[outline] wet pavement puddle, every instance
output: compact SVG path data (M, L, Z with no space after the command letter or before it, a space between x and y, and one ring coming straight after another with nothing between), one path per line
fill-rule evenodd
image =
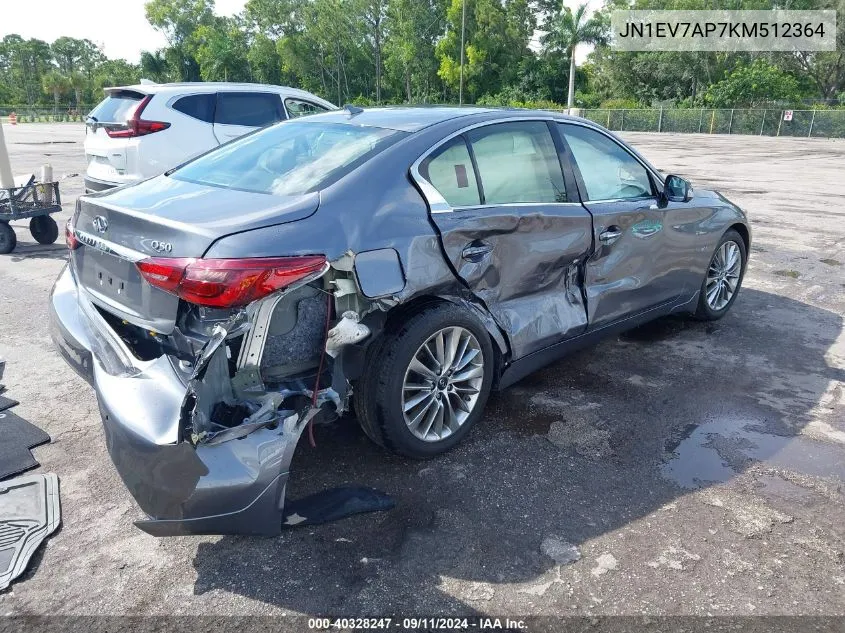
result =
M785 469L816 477L835 478L845 482L845 447L819 441L802 436L785 436L762 432L760 422L732 419L724 419L705 423L695 427L673 450L673 457L661 466L661 475L685 489L693 489L716 483L725 482L755 462L763 462L771 467Z

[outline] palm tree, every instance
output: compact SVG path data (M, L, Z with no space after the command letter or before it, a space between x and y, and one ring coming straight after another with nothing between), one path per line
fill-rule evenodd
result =
M168 62L161 50L153 52L144 51L141 55L141 69L143 77L159 82L165 82L168 80L169 70Z
M60 98L68 90L68 79L56 70L52 70L44 75L42 79L42 84L45 91L52 94L54 101L54 115L57 114Z
M72 72L68 79L68 85L74 92L76 104L76 108L79 112L81 108L81 99L83 91L87 89L88 85L88 80L81 72Z
M588 3L578 5L574 12L569 7L565 7L551 19L550 30L543 38L543 43L548 45L551 49L563 52L569 56L570 64L567 105L568 109L574 107L575 68L575 50L579 44L600 44L605 42L605 24L598 14L594 15L588 19L586 15Z

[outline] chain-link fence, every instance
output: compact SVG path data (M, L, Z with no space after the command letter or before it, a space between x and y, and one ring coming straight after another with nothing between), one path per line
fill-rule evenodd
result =
M581 111L583 116L614 131L667 132L685 133L730 134L833 138L845 138L845 110L788 110L766 109L590 109Z
M86 116L96 105L90 105L60 104L56 106L41 106L7 105L0 104L0 118L4 123L8 121L11 114L16 116L17 122L21 123L44 122L79 122L84 121Z

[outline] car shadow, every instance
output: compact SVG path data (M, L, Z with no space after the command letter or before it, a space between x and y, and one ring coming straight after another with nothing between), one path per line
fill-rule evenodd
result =
M199 545L195 558L195 594L222 590L285 609L312 614L374 615L403 613L480 615L486 604L499 613L505 600L490 602L498 585L524 583L528 589L557 564L542 551L543 540L557 538L576 546L630 524L694 490L737 477L758 462L782 463L799 470L809 465L791 447L811 440L799 435L833 381L845 381L845 371L829 365L824 355L843 330L841 316L776 294L744 288L730 314L716 324L665 318L553 364L491 399L485 417L463 444L440 458L422 463L390 455L366 440L352 417L316 430L316 449L301 441L294 459L289 495L296 497L349 482L376 487L394 496L398 506L390 512L362 515L320 526L290 529L277 539L230 537ZM837 475L842 467L831 462L826 466ZM714 459L722 468L710 471Z
M59 243L48 245L41 245L37 243L28 243L19 241L13 251L6 256L13 262L18 262L33 259L56 259L54 260L66 259L68 255L68 249L63 243Z

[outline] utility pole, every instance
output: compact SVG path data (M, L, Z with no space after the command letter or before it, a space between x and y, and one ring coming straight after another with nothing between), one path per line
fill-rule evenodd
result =
M459 101L459 105L463 105L463 92L464 70L465 42L466 3L466 0L462 0L462 15L461 38L460 65Z

